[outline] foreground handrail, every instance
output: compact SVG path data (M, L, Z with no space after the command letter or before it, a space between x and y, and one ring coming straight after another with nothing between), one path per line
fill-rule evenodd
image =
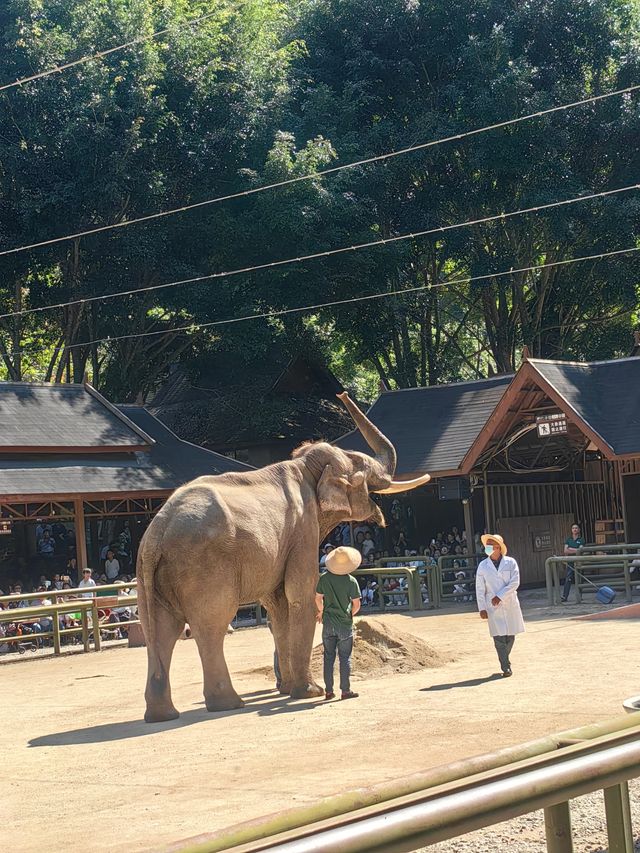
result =
M354 818L349 823L334 827L330 826L312 831L303 829L287 840L274 838L237 848L237 853L272 851L283 853L409 853L420 847L447 840L543 808L547 808L599 789L612 789L640 775L640 740L636 737L630 741L596 750L594 744L566 755L558 754L555 761L495 780L471 780L462 789L431 796L420 802L408 804L389 805L380 813ZM570 850L570 840L561 849Z
M506 768L511 764L540 756L555 754L557 750L568 743L593 740L608 735L635 729L639 724L635 714L621 716L602 722L560 732L490 753L461 760L389 781L335 795L315 803L267 816L235 826L214 834L201 844L179 848L185 853L218 853L316 823L344 816L353 811L375 806L400 798L427 792L431 789L484 773Z

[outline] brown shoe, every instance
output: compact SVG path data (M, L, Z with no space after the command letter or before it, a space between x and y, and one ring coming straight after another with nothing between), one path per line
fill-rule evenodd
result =
M335 698L335 692L327 692L329 691L325 692L325 700L330 700Z
M350 690L351 691L345 692L344 691L341 695L341 700L343 700L352 698L356 698L360 695L359 694Z

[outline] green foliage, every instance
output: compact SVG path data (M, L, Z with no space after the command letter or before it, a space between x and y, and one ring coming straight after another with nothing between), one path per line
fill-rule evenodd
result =
M625 353L638 320L640 259L633 255L554 268L551 263L637 244L640 209L636 192L371 249L148 293L153 285L447 225L638 182L640 159L640 99L635 95L611 99L366 166L163 219L0 258L0 313L139 288L137 295L0 320L0 354L5 377L80 381L86 371L111 397L128 401L151 391L173 361L185 362L196 382L209 371L224 371L240 386L275 347L315 349L363 401L375 398L380 380L391 388L471 378L516 368L522 344L541 357L604 358ZM343 163L471 129L640 82L639 6L614 0L384 0L51 0L7 0L0 8L0 84L166 27L166 35L0 94L0 247L30 243L310 173ZM198 331L196 325L332 301L346 304ZM535 265L543 269L499 277L494 273ZM388 298L348 303L357 297L384 292ZM108 340L153 331L155 337ZM187 22L206 14L207 20L189 27ZM489 276L469 285L466 277Z

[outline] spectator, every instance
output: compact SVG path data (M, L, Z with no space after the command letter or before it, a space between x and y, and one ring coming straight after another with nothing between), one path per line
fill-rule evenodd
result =
M120 571L120 564L112 549L107 552L107 557L105 563L105 573L107 582L112 583L118 578Z
M455 582L453 587L454 601L459 602L466 602L471 599L468 589L465 583L466 579L466 574L462 571L458 571L455 575Z
M367 558L371 554L375 553L375 543L373 539L370 531L366 533L365 537L362 542L361 551L363 558Z
M94 594L92 590L96 588L96 583L92 576L92 568L83 568L83 579L79 582L78 587L79 588L87 589L88 591L81 594L81 598L92 598Z
M41 538L38 544L38 551L39 555L48 559L53 557L55 550L55 542L49 530L45 529Z
M326 567L326 559L328 555L334 548L333 544L328 543L324 545L324 546L322 555L319 562L321 570Z

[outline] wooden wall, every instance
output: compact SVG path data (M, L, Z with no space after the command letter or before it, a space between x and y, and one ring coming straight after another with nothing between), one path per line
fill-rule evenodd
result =
M510 555L514 557L518 563L521 574L521 585L539 585L545 582L545 561L549 556L563 555L564 543L570 534L571 526L575 520L574 513L564 514L531 516L523 518L496 518L497 531L505 540ZM543 539L545 543L548 535L549 547L543 547L540 551L535 546L535 539Z

